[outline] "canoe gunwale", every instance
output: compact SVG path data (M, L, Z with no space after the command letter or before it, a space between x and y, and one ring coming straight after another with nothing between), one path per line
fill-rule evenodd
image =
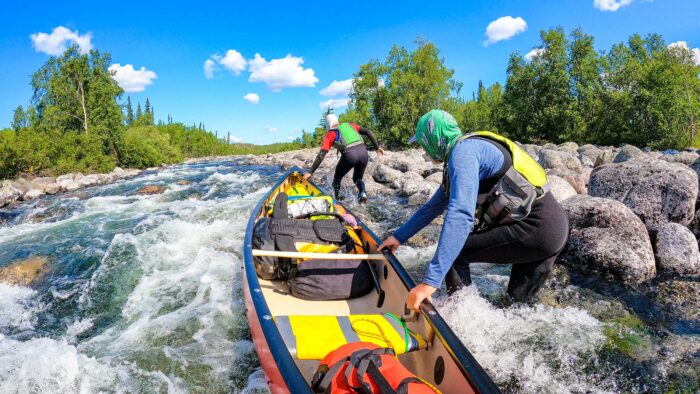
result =
M275 362L275 366L286 384L289 391L293 393L312 393L311 389L291 356L273 319L265 298L262 293L253 262L252 241L253 230L257 217L263 206L273 192L291 175L296 172L304 173L303 169L296 166L290 168L259 202L254 209L249 220L244 241L244 266L247 288L261 328L271 355ZM442 343L470 384L476 393L501 393L493 381L429 301L425 300L420 307L421 313L435 333L435 337ZM386 251L381 252L408 290L415 287L415 283L392 252ZM355 217L358 225L378 244L382 243L377 235L346 207L347 213ZM321 190L322 188L309 179L309 183Z

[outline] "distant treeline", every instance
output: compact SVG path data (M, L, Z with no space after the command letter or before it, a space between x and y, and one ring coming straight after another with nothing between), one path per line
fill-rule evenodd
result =
M299 144L292 143L257 146L242 144L229 144L228 135L220 137L204 128L203 124L188 126L174 121L169 114L166 122L154 123L154 109L147 98L143 111L139 102L135 112L129 96L123 106L118 103L124 92L112 78L108 68L111 63L110 54L94 50L82 55L75 45L59 57L51 57L31 78L33 93L31 103L26 109L20 105L15 111L11 128L0 130L0 179L14 177L20 174L59 174L73 171L94 172L108 172L116 166L139 168L179 162L185 158L216 155L271 152L298 148Z
M438 49L432 43L419 39L414 50L394 46L384 62L373 60L361 66L355 74L349 109L339 118L372 128L381 143L394 148L406 147L419 117L432 108L441 108L453 114L464 132L483 130L496 131L519 141L535 143L573 141L580 143L615 145L626 143L658 149L698 146L697 128L700 115L700 69L690 50L684 45L667 45L661 36L654 34L644 37L633 35L624 43L615 44L607 53L595 50L593 37L576 28L568 36L562 28L541 31L539 46L525 56L515 51L509 58L505 87L497 83L487 87L480 83L470 99L461 98L462 84L453 78L454 72L446 67ZM320 123L314 133L305 133L297 141L306 146L316 145L326 131Z

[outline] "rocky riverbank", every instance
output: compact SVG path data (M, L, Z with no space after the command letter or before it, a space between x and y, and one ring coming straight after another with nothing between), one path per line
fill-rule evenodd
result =
M0 208L14 203L32 200L44 195L52 195L64 192L71 192L87 187L112 183L118 180L138 175L143 170L133 169L123 169L116 167L111 172L104 174L94 174L70 173L55 177L21 177L14 180L5 180L0 183Z
M693 288L696 293L700 287L700 252L698 246L700 231L700 215L698 197L698 174L700 170L700 156L696 150L658 152L625 145L618 147L582 146L569 142L558 145L523 145L524 149L546 169L553 194L567 212L570 223L570 239L559 261L566 269L612 281L634 288L653 280L684 280L683 286ZM442 166L428 161L420 150L415 149L399 152L388 152L383 156L373 156L365 175L368 193L381 201L397 201L400 212L386 212L380 217L372 216L372 205L357 209L383 236L407 218L407 212L426 202L441 184ZM296 165L308 169L317 154L316 148L258 156L245 156L240 159L247 164L280 165L284 170ZM330 186L337 159L331 153L316 173L315 179L326 187ZM410 245L427 246L437 242L439 228L434 224L410 241ZM343 182L346 198L353 198L355 190L348 175ZM693 309L699 306L696 301L687 304ZM700 329L700 322L695 322L696 329Z

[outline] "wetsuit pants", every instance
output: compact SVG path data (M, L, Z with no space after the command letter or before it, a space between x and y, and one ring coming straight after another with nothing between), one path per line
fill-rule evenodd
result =
M470 234L463 248L446 278L447 289L450 294L465 285L471 284L469 263L478 262L501 264L513 264L507 291L515 302L526 302L539 290L547 278L558 255L566 244L569 229L567 216L560 205L551 194L547 194L535 202L529 216L520 222Z
M333 187L336 199L337 197L338 199L340 190L342 178L353 168L353 183L357 186L359 194L365 191L365 186L363 180L364 173L369 159L368 151L365 145L361 144L348 148L342 153L339 161L336 167L333 182Z

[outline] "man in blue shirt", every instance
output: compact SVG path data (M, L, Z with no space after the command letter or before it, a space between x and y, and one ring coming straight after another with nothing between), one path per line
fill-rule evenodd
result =
M421 302L435 292L446 279L449 294L470 283L469 262L482 262L513 265L507 293L516 301L524 302L534 295L544 282L568 237L568 222L564 211L550 193L544 191L535 201L526 218L501 225L494 225L473 233L479 197L487 195L512 166L513 157L507 146L495 140L479 137L464 138L455 120L449 113L439 110L432 110L419 119L415 138L434 161L446 163L443 175L443 184L426 204L379 246L393 251L441 214L447 209L436 253L428 266L423 281L410 292L406 303L409 308L417 311Z

